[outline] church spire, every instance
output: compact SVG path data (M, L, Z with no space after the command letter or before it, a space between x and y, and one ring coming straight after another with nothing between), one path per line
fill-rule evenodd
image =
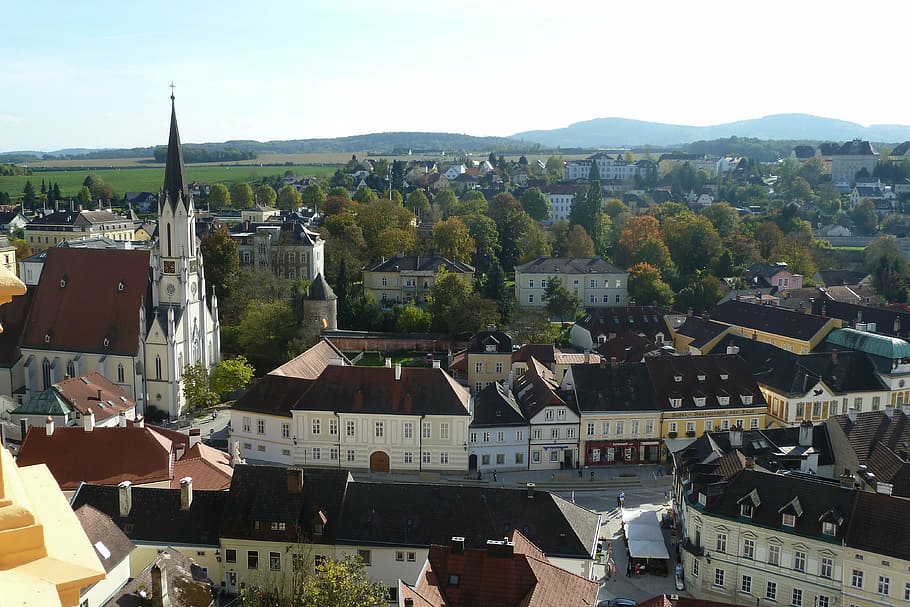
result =
M178 200L181 196L185 204L188 200L189 194L185 177L185 170L174 104L173 83L171 96L172 108L169 137L166 161L163 194L169 198L172 207L177 205Z

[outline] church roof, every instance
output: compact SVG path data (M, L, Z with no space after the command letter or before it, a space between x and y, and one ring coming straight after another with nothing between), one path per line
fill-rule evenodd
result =
M328 301L337 299L337 297L330 286L325 279L323 275L319 272L310 285L308 291L307 299L319 301Z
M169 200L172 207L176 206L178 199L182 197L183 201L187 201L190 195L185 176L185 169L174 104L174 98L172 94L172 108L169 137L166 160L163 193Z

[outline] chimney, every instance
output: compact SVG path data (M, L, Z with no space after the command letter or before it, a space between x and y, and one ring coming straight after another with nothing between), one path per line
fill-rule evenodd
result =
M799 433L798 442L799 446L807 447L811 447L813 443L813 426L812 422L808 420L804 420L799 427Z
M893 490L893 484L889 483L882 482L878 482L875 488L877 493L890 496Z
M334 356L329 359L328 365L331 366L344 366L344 363L342 358L338 356Z
M888 405L884 408L884 413L889 419L893 419L894 410L894 406Z
M741 448L743 444L742 440L743 438L743 431L741 427L737 425L738 426L731 426L729 433L729 437L730 447Z
M850 422L852 423L856 423L858 415L858 412L856 408L852 407L848 409L848 417Z
M590 351L589 349L585 349L584 354L584 364L588 365L589 363L590 365Z
M612 369L616 369L618 366L618 362L616 357L611 355L610 360L610 365Z
M831 351L831 361L832 365L837 365L838 363L838 353L836 349L835 349Z
M144 417L140 415L141 416L137 416L134 422L135 427L137 427L141 429L145 427L144 424Z
M189 432L189 448L193 447L201 441L201 429L197 428L192 428Z
M287 485L288 493L296 494L302 492L304 484L304 480L303 469L292 467L287 468Z
M731 343L727 346L726 350L726 354L730 355L734 355L739 353L739 347Z
M54 434L55 426L53 418L49 415L46 419L45 429L46 427L46 435L51 436Z
M400 363L395 365L395 380L400 382L401 378L401 365Z
M95 419L94 414L90 407L87 412L83 417L83 423L85 432L92 432L94 428L95 423Z
M127 422L126 413L122 411L119 415L118 426L121 428L126 428L127 426Z
M180 488L181 510L185 511L190 509L193 498L193 492L192 477L185 477L180 480Z
M390 357L386 357L385 360L385 368L391 368L392 366L392 360Z
M535 486L537 486L532 482L528 482L526 485L527 495L528 499L533 499L534 497Z
M465 538L460 536L453 536L451 539L451 554L461 554L464 552L465 544Z
M131 510L132 503L131 498L131 482L127 480L118 484L119 510L119 516L124 518L128 516Z
M845 469L844 474L840 478L840 486L846 488L853 488L855 484L855 480L853 474L849 470Z
M487 540L486 545L488 556L495 558L501 558L512 559L514 552L514 543L506 540Z
M100 402L104 400L103 397L103 391L100 389L98 389L97 392L97 398L99 401Z
M167 599L168 592L166 571L162 569L157 561L151 568L151 577L152 607L164 607L171 604Z
M186 448L186 444L181 442L175 445L174 451L175 455L175 461L182 459L183 455L185 454Z
M441 361L437 359L436 359L432 361L432 368L435 369L441 369Z
M749 469L750 470L754 469L754 457L749 456L745 458L745 461L744 465L745 469Z

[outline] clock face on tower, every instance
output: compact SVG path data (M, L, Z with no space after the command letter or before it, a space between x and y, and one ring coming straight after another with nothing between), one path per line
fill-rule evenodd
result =
M172 284L168 284L166 288L166 291L169 296L173 296L174 295L176 291L176 287Z
M164 272L172 274L176 272L176 268L175 261L171 260L169 261L165 260L164 263Z

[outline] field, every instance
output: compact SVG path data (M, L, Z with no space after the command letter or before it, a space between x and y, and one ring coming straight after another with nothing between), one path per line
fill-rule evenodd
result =
M76 197L86 176L93 172L113 188L120 198L126 192L158 192L162 187L164 172L163 165L143 166L111 166L111 160L106 160L104 166L89 166L84 162L68 161L74 166L46 170L40 166L32 166L33 174L29 176L0 176L0 191L8 192L13 199L21 195L26 182L30 180L37 193L43 178L47 184L58 183L63 197ZM191 181L228 184L239 181L255 181L267 176L280 175L291 169L299 176L310 176L329 175L336 170L337 165L286 165L262 166L258 164L210 165L186 165L187 178Z

